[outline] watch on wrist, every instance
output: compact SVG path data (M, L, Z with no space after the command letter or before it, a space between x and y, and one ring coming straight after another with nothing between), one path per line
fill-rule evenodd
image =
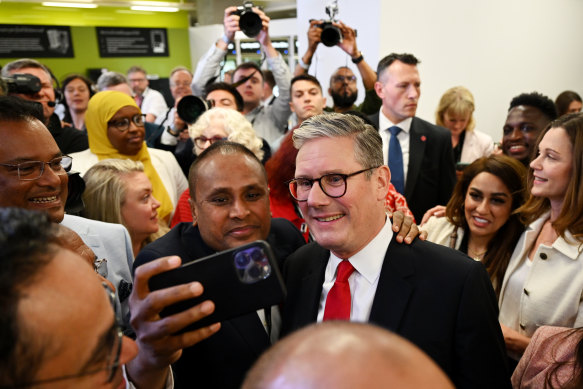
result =
M171 126L168 126L167 128L167 132L171 135L175 137L179 137L178 136L180 132L181 131L177 131L173 130Z
M304 62L302 57L299 57L298 62L301 67L306 70L308 70L311 64L311 61L310 63L306 63Z
M362 53L361 51L359 56L355 58L351 58L351 61L355 64L357 64L361 62L364 58Z

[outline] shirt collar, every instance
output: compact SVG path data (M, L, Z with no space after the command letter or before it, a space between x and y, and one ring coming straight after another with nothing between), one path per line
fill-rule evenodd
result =
M385 258L388 247L393 235L392 224L389 218L387 216L384 226L379 232L364 248L348 259L353 266L368 282L372 284L379 278L381 269ZM335 268L342 260L330 252L330 260L334 262Z
M383 131L387 131L391 126L398 126L401 130L407 134L409 133L412 121L412 116L398 123L393 123L386 117L382 111L382 106L379 112L379 129Z

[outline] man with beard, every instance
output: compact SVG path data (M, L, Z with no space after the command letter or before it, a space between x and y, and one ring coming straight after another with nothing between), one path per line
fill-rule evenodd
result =
M539 134L546 126L551 121L557 118L556 109L552 100L546 96L536 92L524 93L513 98L510 104L506 121L503 128L502 150L503 154L517 159L528 167L532 157L534 145Z
M357 67L363 81L364 88L366 92L365 98L362 104L358 106L354 104L358 97L358 90L356 84L356 77L350 68L344 66L339 68L332 74L328 91L333 100L333 107L325 108L325 111L343 113L352 110L360 111L366 114L372 114L378 111L382 103L374 90L374 85L377 80L377 76L375 72L364 59L362 52L358 50L356 40L356 31L340 21L332 23L342 32L342 40L337 44L344 52L350 56L352 61ZM308 48L297 64L294 72L294 76L307 73L314 54L321 39L322 27L323 20L311 20L308 32Z

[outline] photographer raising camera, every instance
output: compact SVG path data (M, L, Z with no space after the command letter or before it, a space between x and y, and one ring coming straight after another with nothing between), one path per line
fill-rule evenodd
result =
M306 52L300 59L294 70L294 76L307 73L319 43L322 43L328 47L337 46L345 52L356 66L361 76L366 94L363 103L358 106L354 104L358 97L358 91L356 81L356 77L351 69L345 66L340 67L332 74L328 91L334 103L332 108L328 108L324 110L342 113L352 110L360 111L366 114L377 113L381 105L381 101L374 90L374 85L377 79L376 73L364 59L362 52L358 50L356 39L356 30L335 19L337 9L329 6L326 11L330 16L330 20L311 20L307 35L308 39L308 46Z
M238 7L232 6L225 9L224 18L224 34L199 61L193 79L192 88L195 95L202 96L205 86L210 79L219 75L220 69L220 64L227 52L228 44L234 40L236 32L240 30L249 36L256 33L255 39L259 42L265 55L268 66L273 74L276 84L279 88L279 95L270 106L265 107L261 104L263 96L263 75L259 64L252 62L246 62L241 64L234 70L232 82L243 98L244 104L243 114L251 122L256 133L271 144L285 132L288 118L291 113L289 105L290 97L290 84L291 74L281 55L273 47L269 34L269 17L257 7L253 7L250 2L246 2L244 6ZM261 20L261 28L257 29Z

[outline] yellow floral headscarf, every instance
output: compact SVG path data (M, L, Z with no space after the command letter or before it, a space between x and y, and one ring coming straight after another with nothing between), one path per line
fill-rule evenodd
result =
M142 162L144 166L144 170L152 185L154 197L162 204L158 209L158 214L161 219L168 221L169 217L173 210L173 204L165 188L163 183L151 162L150 156L145 141L144 141L140 150L136 155L129 155L121 154L118 150L114 148L109 139L107 134L108 124L109 120L122 108L126 106L133 106L139 109L133 98L124 93L116 91L104 91L96 94L90 99L86 113L85 120L89 142L89 147L92 152L97 155L99 160L108 159L129 159Z

